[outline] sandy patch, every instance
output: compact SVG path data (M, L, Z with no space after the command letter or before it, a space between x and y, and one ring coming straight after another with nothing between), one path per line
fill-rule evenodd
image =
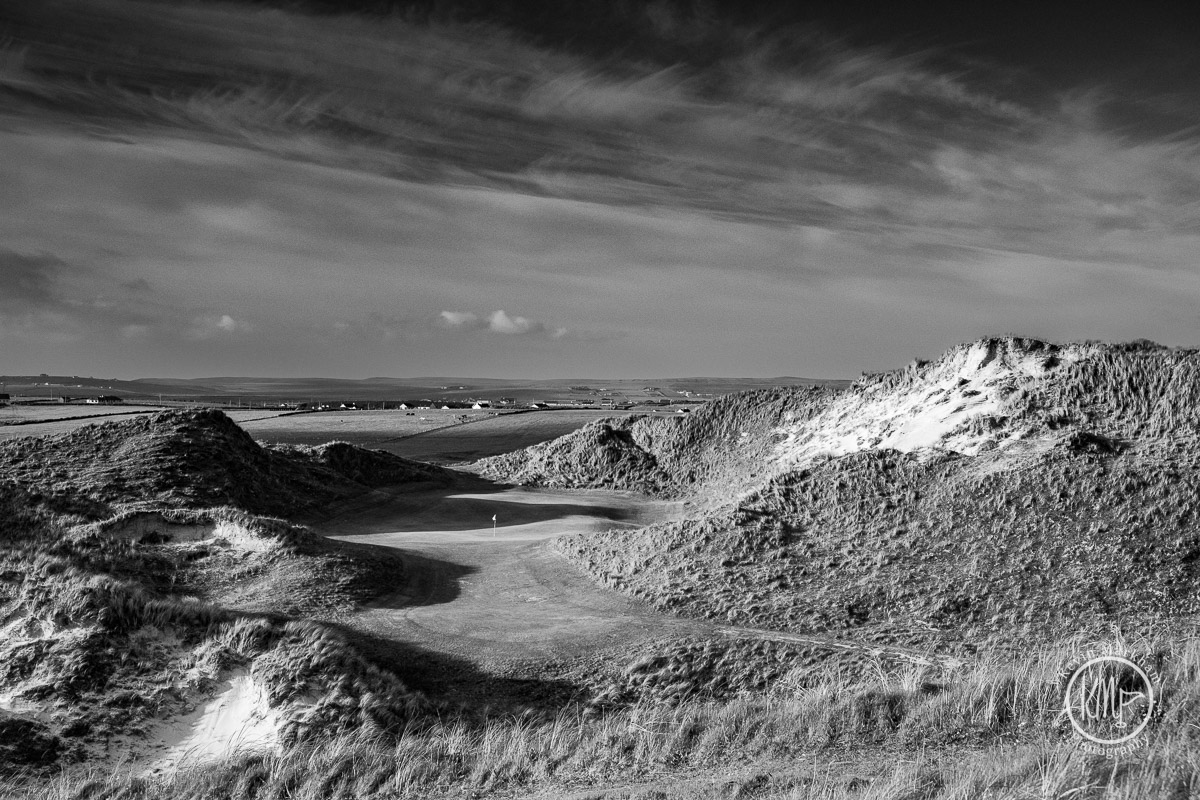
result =
M1048 362L1049 352L1038 351L1027 352L995 343L979 342L952 352L911 382L885 382L845 393L833 399L821 413L809 421L782 426L775 432L783 437L776 449L776 465L783 470L820 455L839 456L866 450L889 449L906 452L941 449L975 456L989 444L1004 447L1018 440L1013 434L970 425L971 421L985 417L1005 417L1009 399L1022 389L1043 382L1047 374L1086 355L1085 346L1066 346L1055 353L1058 362Z
M273 542L270 538L257 536L239 524L224 520L193 523L180 523L171 521L158 512L141 512L115 522L101 524L99 531L104 535L116 538L140 540L156 536L163 537L164 543L185 543L201 541L227 545L243 551L262 552L270 548Z
M245 754L269 752L278 746L280 719L279 711L269 706L266 687L243 668L229 674L217 695L195 711L164 724L150 734L158 742L151 746L157 753L148 771L162 771L185 765L195 765Z

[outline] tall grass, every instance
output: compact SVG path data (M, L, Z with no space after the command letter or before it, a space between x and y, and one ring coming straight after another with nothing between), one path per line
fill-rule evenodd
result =
M572 706L544 719L530 716L478 717L468 714L412 718L392 732L363 727L304 739L283 752L152 779L139 778L131 768L99 781L93 772L65 772L46 785L3 784L4 796L62 798L317 798L482 797L541 792L549 798L570 788L625 786L638 797L752 796L774 798L826 797L941 798L998 797L1114 798L1188 796L1200 787L1200 745L1192 703L1200 694L1200 640L1142 642L1140 649L1159 647L1167 711L1148 734L1146 749L1115 758L1084 752L1060 715L1059 669L1079 652L1076 642L1040 651L1020 660L981 660L951 675L923 665L874 674L837 674L792 696L754 695L723 702L693 701L673 706L634 706L599 715Z

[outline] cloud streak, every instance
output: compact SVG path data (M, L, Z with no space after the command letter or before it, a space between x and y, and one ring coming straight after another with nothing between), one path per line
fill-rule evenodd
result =
M58 258L43 253L34 255L0 249L0 274L3 280L3 287L0 291L0 308L9 313L19 313L54 307L60 304L57 283L59 276L65 271L67 265Z
M857 374L999 329L1062 338L1145 336L1179 343L1194 337L1200 216L1200 131L1186 86L1137 96L1096 81L1034 90L1022 66L959 58L946 50L853 44L813 29L736 25L685 16L637 17L661 51L627 50L603 58L482 27L256 13L236 8L77 4L68 2L28 10L50 30L73 26L81 35L78 58L60 63L32 33L24 88L65 112L82 97L116 129L132 118L149 120L172 136L104 142L64 131L1 135L0 184L17 190L0 195L0 264L6 283L0 297L7 351L47 357L38 336L76 343L81 362L160 371L216 370L391 373L522 372ZM93 36L92 29L138 33L140 52ZM1119 122L1154 107L1154 125Z
M472 312L452 311L441 311L437 320L441 327L461 331L482 331L503 336L524 336L560 339L572 334L568 329L560 327L550 328L545 323L520 315L509 315L504 309L498 309L485 317L481 317Z

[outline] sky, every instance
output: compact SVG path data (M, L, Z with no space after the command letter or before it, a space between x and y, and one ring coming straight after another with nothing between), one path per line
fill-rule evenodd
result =
M145 4L120 0L61 0L0 10L0 328L0 373L119 377L318 376L638 377L687 375L850 377L936 356L959 342L1008 333L1057 340L1149 338L1170 345L1200 345L1200 49L1184 5L1129 7L1126 18L1062 12L1026 14L1000 3L969 14L960 4L917 14L894 3L883 14L859 3L813 4L790 16L758 3L559 4L556 18L508 12L331 16L224 4Z

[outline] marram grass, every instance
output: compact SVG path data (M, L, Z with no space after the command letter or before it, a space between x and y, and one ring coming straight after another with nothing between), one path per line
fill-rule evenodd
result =
M136 766L125 764L110 772L91 767L68 769L47 781L15 780L0 786L0 796L23 800L191 798L267 799L565 796L587 797L608 787L616 797L907 798L1095 798L1190 797L1200 790L1200 640L1170 639L1137 642L1137 651L1159 655L1163 711L1138 750L1114 757L1085 751L1060 712L1060 669L1079 653L1080 641L1002 661L985 658L956 670L915 666L857 674L830 674L821 683L801 689L748 696L722 702L695 700L668 706L636 706L599 714L576 706L548 716L415 715L392 732L364 725L352 732L330 731L302 740L278 754L185 769L164 777L139 777Z

